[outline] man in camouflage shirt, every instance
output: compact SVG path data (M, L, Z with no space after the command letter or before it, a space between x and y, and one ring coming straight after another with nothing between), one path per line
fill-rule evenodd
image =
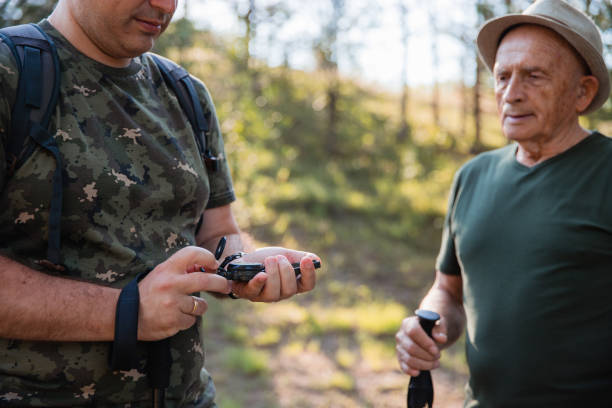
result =
M140 367L127 371L112 371L109 367L109 343L114 337L116 303L121 289L140 272L152 271L140 282L138 339L148 341L169 338L173 361L166 406L215 407L213 384L205 368L199 321L207 307L204 299L190 296L195 292L233 293L253 301L276 301L314 288L313 254L281 248L264 248L245 255L246 262L264 262L266 269L247 284L231 284L219 275L197 272L201 266L214 271L218 265L212 254L221 236L229 237L224 256L241 250L239 231L230 208L234 194L227 164L224 160L218 172L208 173L199 156L192 130L174 94L169 90L151 56L144 55L169 22L176 8L176 0L60 0L52 15L40 25L58 46L61 69L60 97L50 130L62 155L65 178L62 223L62 262L77 279L69 279L41 265L47 246L49 211L55 158L39 148L9 177L7 173L4 145L8 137L19 74L10 49L0 41L0 191L0 399L0 406L151 406L151 393L145 373L146 351L139 342ZM212 101L203 83L195 81L203 108L211 113L212 137L207 141L215 152L223 153L223 143ZM289 262L300 262L302 276L297 280ZM202 216L202 226L196 234L196 225Z

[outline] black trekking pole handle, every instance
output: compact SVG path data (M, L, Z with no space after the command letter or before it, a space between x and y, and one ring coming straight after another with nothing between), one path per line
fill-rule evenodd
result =
M411 377L408 389L407 400L407 408L422 408L426 407L431 408L433 403L433 384L430 371L426 370L421 370L420 374L415 377ZM440 318L439 314L432 311L419 309L415 313L419 320L420 325L429 337L432 337L432 330L436 323Z

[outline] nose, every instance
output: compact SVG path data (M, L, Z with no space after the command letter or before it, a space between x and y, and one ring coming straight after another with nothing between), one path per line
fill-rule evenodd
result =
M173 15L176 10L178 0L149 0L149 5L150 3L151 7L155 8L166 14Z
M525 96L520 76L513 74L509 79L502 91L503 92L502 97L504 102L509 103L514 103L518 102L523 101Z

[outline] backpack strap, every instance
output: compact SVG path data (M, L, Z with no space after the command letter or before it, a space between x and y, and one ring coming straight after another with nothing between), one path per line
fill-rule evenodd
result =
M201 156L209 172L214 172L218 170L220 157L213 155L211 151L207 146L207 136L210 131L209 121L205 115L191 77L185 69L171 61L158 55L152 53L148 53L152 58L160 70L165 81L174 92L194 131L196 136L196 141Z
M35 147L34 143L28 143L28 137L41 147L53 155L56 162L56 168L53 175L53 191L50 206L48 237L47 259L40 261L42 265L61 271L66 270L60 263L61 229L61 221L63 186L62 174L63 170L62 159L54 138L48 131L50 120L58 100L60 77L59 60L54 42L37 24L26 24L0 29L0 38L12 49L20 74L16 98L11 115L11 126L6 146L8 174L12 174L30 155Z

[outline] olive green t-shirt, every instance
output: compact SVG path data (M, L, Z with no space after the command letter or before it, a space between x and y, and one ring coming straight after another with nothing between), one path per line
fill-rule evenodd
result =
M533 167L525 167L515 160L516 144L480 155L462 167L455 177L437 267L442 273L461 275L467 324L466 347L470 375L466 401L466 407L585 407L604 396L608 397L612 388L612 140L595 132L572 148Z
M61 69L60 97L49 128L62 154L64 175L61 262L79 278L96 284L123 287L139 273L148 271L184 246L194 245L196 226L205 209L225 205L234 200L231 178L225 159L217 172L208 173L199 155L193 131L174 94L166 85L152 58L146 55L135 58L127 68L114 68L103 65L81 54L45 20L40 24L57 45ZM111 371L108 364L109 342L37 342L0 339L0 405L71 406L87 405L104 406L149 406L150 392L144 370L146 347L139 344L140 368L129 371ZM49 209L52 192L52 178L56 163L52 155L39 147L12 176L7 176L4 146L8 135L19 74L8 46L0 42L0 171L0 253L35 269L48 273L37 261L46 258ZM173 362L167 395L171 406L213 397L214 387L203 367L204 357L200 325L196 324L170 339ZM212 100L204 85L194 80L203 107L212 117L208 145L214 153L224 155L224 147Z

